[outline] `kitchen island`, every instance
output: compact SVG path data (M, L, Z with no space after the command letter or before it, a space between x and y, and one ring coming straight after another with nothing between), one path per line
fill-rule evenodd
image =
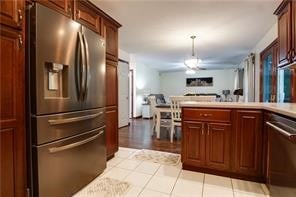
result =
M190 101L181 103L182 111L182 161L183 169L191 170L244 179L261 182L266 182L268 175L268 135L270 128L270 123L275 121L274 116L278 116L291 121L296 120L296 104L284 103L261 103L257 102L239 103L203 102L193 102ZM296 129L293 123L292 130Z

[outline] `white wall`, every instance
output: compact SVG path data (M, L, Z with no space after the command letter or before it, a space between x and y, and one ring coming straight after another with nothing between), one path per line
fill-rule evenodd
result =
M160 83L159 73L157 70L150 67L141 63L136 60L134 74L135 74L134 78L135 82L134 81L135 87L136 97L134 111L134 117L142 116L141 115L142 105L144 96L153 93L160 93Z
M134 95L133 101L134 99L133 107L134 111L133 112L133 117L136 117L141 116L142 112L142 105L144 96L149 94L152 93L160 93L160 80L159 73L156 69L149 67L149 66L142 63L132 54L130 54L130 67L133 71L134 77L134 85L133 89Z
M216 93L222 95L222 90L229 89L231 90L231 93L233 93L234 87L234 83L235 73L233 69L226 70L202 70L193 75L186 75L185 71L171 72L160 73L160 81L161 91L165 96L167 98L170 96L183 95L187 93ZM191 78L194 77L213 77L213 86L209 87L186 87L186 78Z
M278 25L276 22L272 27L257 44L251 51L253 53L255 53L255 101L259 101L260 89L260 52L261 52L278 37Z
M130 62L130 54L125 51L121 49L119 49L119 59L129 62Z

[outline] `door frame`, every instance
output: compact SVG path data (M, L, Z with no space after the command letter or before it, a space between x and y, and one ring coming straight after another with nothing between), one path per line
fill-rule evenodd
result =
M129 62L120 58L119 57L118 61L123 63L127 64L129 72L130 75L130 66ZM130 105L130 98L131 100L130 96L129 91L130 93L130 86L128 85L128 104ZM130 114L130 106L128 108L129 113L128 111L129 116ZM125 126L128 126L130 125L130 121L128 121L128 125ZM130 81L128 81L128 83L129 85L130 83ZM130 80L129 77L128 80ZM131 106L132 108L133 106L134 105ZM123 127L125 127L124 125Z
M272 53L272 60L273 58L272 67L273 71L272 72L273 77L272 78L272 94L276 95L275 96L274 101L275 103L277 100L277 74L278 56L278 38L277 38L262 51L260 53L260 79L259 96L260 102L263 102L263 60L264 56L268 53Z
M130 78L131 81L130 82L131 85L129 86L130 90L129 91L131 95L131 98L129 98L130 100L131 105L130 108L130 116L132 120L134 117L134 71L135 70L131 69L129 70Z

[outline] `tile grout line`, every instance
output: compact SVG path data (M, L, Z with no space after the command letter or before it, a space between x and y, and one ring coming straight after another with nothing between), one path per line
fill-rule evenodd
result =
M178 180L182 171L182 167L180 171L181 172L179 172L176 180L173 186L172 190L169 195L171 196L173 193L173 191Z
M203 175L203 180L202 193L202 197L203 197L204 193L204 189L205 179L205 173L203 173L204 177Z
M146 187L148 185L151 180L155 175L159 169L162 165L159 165L159 167L157 169L147 182L143 187L141 191L137 196L138 197L142 194Z
M232 189L233 195L233 197L235 197L235 194L233 184L232 178L230 178L231 182Z

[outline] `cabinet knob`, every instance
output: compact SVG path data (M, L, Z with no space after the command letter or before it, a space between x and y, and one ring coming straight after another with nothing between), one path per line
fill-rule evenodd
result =
M21 34L19 34L18 37L19 44L19 48L21 48L23 45L23 39Z
M22 10L20 9L18 9L18 19L20 23L23 19Z
M202 135L204 135L204 123L202 123Z

